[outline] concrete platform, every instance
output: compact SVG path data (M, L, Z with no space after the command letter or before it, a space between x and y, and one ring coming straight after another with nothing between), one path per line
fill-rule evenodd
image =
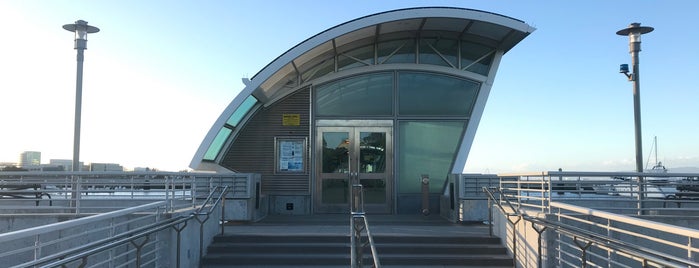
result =
M326 214L324 215L290 216L282 215L270 215L258 222L228 222L224 227L224 233L229 234L282 235L286 234L295 235L335 235L344 234L349 235L350 216L346 214ZM404 235L417 236L444 236L485 237L489 236L489 230L487 225L482 223L463 223L457 224L449 222L438 215L423 216L419 215L368 215L367 217L371 233L375 236L400 236Z

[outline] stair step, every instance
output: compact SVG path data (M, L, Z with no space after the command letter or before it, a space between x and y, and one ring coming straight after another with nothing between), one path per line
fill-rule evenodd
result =
M340 225L346 224L346 217L342 217L336 224L327 224L327 215L312 217L313 221L295 219L272 221L251 225L237 225L230 228L231 232L215 237L201 263L202 268L242 267L254 268L263 267L283 268L302 267L348 267L350 263L350 243L349 228ZM500 238L487 235L487 228L479 225L454 225L432 220L405 222L411 217L389 216L380 223L371 226L382 226L372 230L374 242L382 267L391 268L401 267L414 268L467 268L484 267L497 268L512 267L512 260ZM364 267L372 267L370 247L365 246L362 253ZM367 239L363 236L361 243L366 243Z
M208 247L208 252L213 253L257 253L264 252L268 254L275 253L306 253L310 252L323 253L345 253L350 251L350 243L319 243L315 242L311 243L249 243L227 242L217 242ZM506 249L500 245L486 244L479 245L469 244L464 245L460 244L406 243L376 243L375 245L378 252L382 254L402 253L405 254L462 254L467 255L492 253L501 254L506 254ZM367 253L369 248L364 248Z
M229 253L225 254L208 254L205 258L205 264L210 265L273 265L345 265L350 264L350 258L349 253L329 254L272 254ZM488 254L463 256L464 255L442 254L413 254L409 255L401 254L380 254L380 261L382 265L417 265L421 266L438 264L441 265L455 265L490 266L496 265L501 266L512 264L512 259L505 255L498 254L492 255ZM366 263L372 263L369 255L365 254L364 258Z
M214 242L234 242L253 243L278 242L291 243L295 242L302 243L312 243L317 242L326 243L340 243L350 241L350 235L319 235L315 236L293 235L278 236L272 235L224 235L214 237ZM445 243L472 244L500 244L500 239L496 237L484 237L436 236L390 236L374 235L374 239L375 243Z

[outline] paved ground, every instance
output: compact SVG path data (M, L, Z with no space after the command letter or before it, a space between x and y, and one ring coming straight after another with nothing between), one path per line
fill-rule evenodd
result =
M253 223L241 222L228 223L225 227L225 234L258 234L281 235L287 234L294 235L317 235L350 234L350 216L338 214L324 215L289 216L279 215L270 215L258 222ZM368 221L372 235L393 235L458 236L489 236L488 226L482 223L472 223L456 224L449 222L438 215L425 216L419 215L367 215Z

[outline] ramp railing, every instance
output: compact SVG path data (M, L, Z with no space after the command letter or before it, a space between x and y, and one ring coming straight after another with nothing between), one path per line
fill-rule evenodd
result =
M224 231L221 223L226 222L225 198L235 197L237 193L249 192L250 182L258 174L237 174L150 172L0 172L0 219L5 233L0 233L0 266L7 267L152 267L190 267L198 264L213 236Z
M497 220L490 215L491 230L494 225L498 227L498 235L511 241L510 245L517 267L699 267L699 230L659 222L639 217L651 217L639 215L651 212L657 216L683 214L688 220L697 210L691 189L696 186L696 174L681 174L686 175L668 174L647 182L647 187L638 187L638 183L633 180L638 174L627 174L629 179L618 177L600 178L590 178L589 175L608 176L601 173L575 173L578 177L570 176L572 172L551 172L540 174L514 175L518 180L502 180L500 187L482 187L489 198L489 212L498 212ZM536 244L528 238L532 233L537 237ZM677 207L666 205L677 203ZM510 179L513 175L502 176ZM653 187L660 189L652 192Z

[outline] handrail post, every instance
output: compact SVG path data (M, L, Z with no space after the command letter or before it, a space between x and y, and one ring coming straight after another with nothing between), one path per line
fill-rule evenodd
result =
M546 204L545 204L548 197L546 196L550 196L551 189L550 188L550 180L547 187L547 177L542 171L541 184L540 188L542 192L541 203L541 212L544 213L546 212L545 209ZM546 191L548 188L548 192Z
M637 178L638 187L637 206L638 212L637 210L637 215L642 215L646 214L644 210L644 205L643 205L645 193L645 186L644 179L642 175L639 175Z
M530 222L533 229L537 232L538 236L537 242L538 248L537 247L538 266L539 268L544 267L542 261L542 251L541 253L542 247L542 233L547 229L546 225L541 228L537 228L534 222Z
M493 204L494 200L492 200L490 195L488 195L488 217L489 233L490 237L493 237ZM484 191L488 191L484 186Z

